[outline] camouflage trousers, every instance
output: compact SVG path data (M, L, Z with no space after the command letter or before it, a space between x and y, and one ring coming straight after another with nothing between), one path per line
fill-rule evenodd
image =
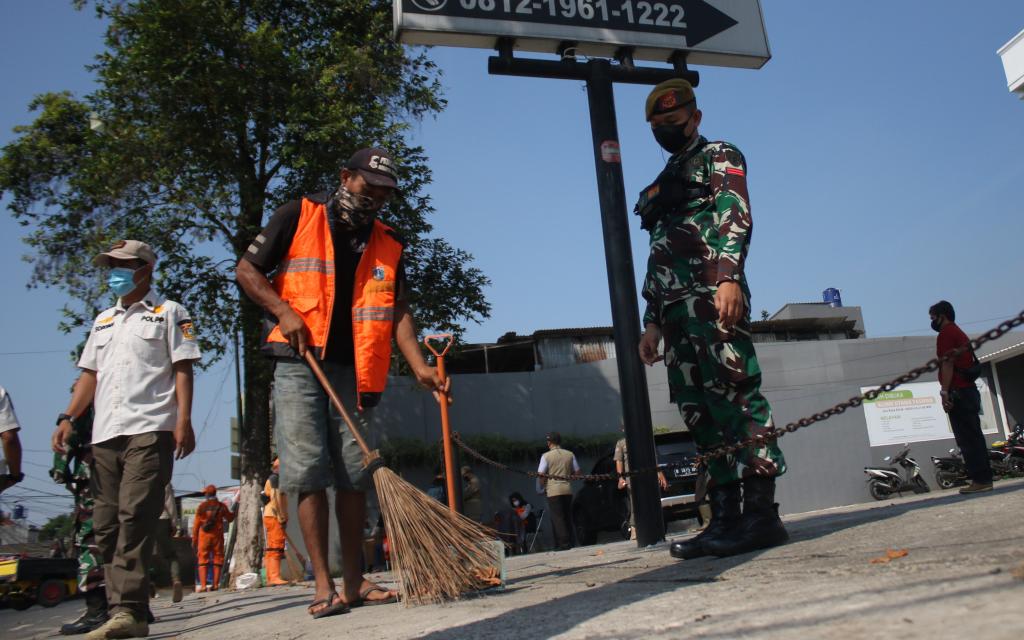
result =
M104 576L103 566L93 537L92 536L76 547L78 557L79 566L78 573L78 586L80 591L86 592L103 586Z
M93 498L87 493L75 495L75 508L76 528L74 538L74 551L77 555L79 564L78 573L78 582L79 590L85 592L103 586L104 576L103 565L96 543L93 527Z
M671 399L678 407L683 421L693 435L699 452L703 453L765 432L773 426L771 407L760 391L761 374L751 338L749 317L743 317L731 331L725 332L718 322L713 300L714 288L705 288L667 307L662 314L662 330ZM730 483L754 474L772 476L782 475L786 470L785 458L774 440L768 445L743 449L736 453L709 460L708 469L712 485Z

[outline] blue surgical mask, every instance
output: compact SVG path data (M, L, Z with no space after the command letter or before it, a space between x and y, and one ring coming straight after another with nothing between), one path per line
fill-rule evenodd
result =
M134 270L122 267L110 268L107 283L111 290L120 297L122 297L132 292L137 286L134 280Z

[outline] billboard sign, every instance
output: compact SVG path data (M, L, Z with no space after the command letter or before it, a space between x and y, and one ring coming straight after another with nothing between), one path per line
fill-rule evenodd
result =
M941 440L953 438L952 428L941 403L939 382L905 384L890 392L883 392L874 400L864 400L863 407L868 431L870 446L898 445L906 443ZM979 379L976 383L982 399L980 420L983 433L989 435L998 433L998 426L995 419L991 394L985 380ZM870 387L861 388L861 394L870 391Z
M394 22L396 39L406 44L441 45L493 49L500 37L515 39L516 50L554 54L562 43L575 43L575 54L611 58L621 47L632 47L634 59L666 62L674 51L686 51L689 64L760 68L771 58L759 0L394 0Z

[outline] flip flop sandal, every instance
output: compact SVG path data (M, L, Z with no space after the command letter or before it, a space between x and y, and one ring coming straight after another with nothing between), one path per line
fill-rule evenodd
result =
M340 597L335 591L329 598L314 601L307 609L314 619L318 619L330 616L347 613L349 612L349 606ZM327 605L323 608L315 612L311 610L320 605Z
M366 597L371 593L377 591L386 593L390 593L390 590L378 585L373 585L366 588L360 592L360 597L357 602L352 604L352 606L372 606L390 604L398 602L398 596L394 594L388 596L387 598L370 600Z

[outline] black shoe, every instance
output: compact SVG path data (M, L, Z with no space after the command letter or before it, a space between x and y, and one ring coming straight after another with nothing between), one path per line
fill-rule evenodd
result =
M789 535L778 515L778 504L774 502L775 478L767 478L757 476L743 479L743 513L739 525L726 535L721 536L704 544L707 552L719 557L725 557L780 545L788 541Z
M107 611L89 613L88 611L76 621L62 625L59 632L63 635L75 635L88 633L98 628L104 624L110 619Z
M146 616L147 624L154 624L156 621L156 619L150 608L147 606L146 612Z
M710 523L702 532L689 540L673 542L670 546L670 556L679 559L691 559L709 555L709 551L704 547L707 543L729 533L738 526L740 519L740 506L741 494L739 481L724 485L716 486L709 490L708 494L712 515Z
M87 608L84 614L78 619L73 622L62 625L59 632L63 635L75 635L87 633L100 627L109 620L108 604L104 587L99 587L86 592L85 597Z

